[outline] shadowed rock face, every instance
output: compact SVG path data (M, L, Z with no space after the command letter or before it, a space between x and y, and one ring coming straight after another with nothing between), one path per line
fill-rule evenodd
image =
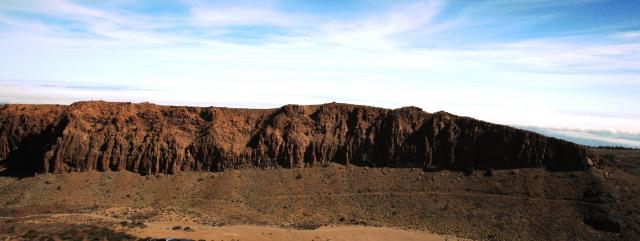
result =
M7 105L0 107L0 161L11 172L31 175L35 173L98 170L127 170L144 174L153 173L173 173L181 171L219 171L230 169L258 167L263 168L284 168L320 165L331 162L364 166L413 167L432 166L455 170L466 170L474 168L490 168L501 169L531 167L544 167L554 170L585 170L595 159L587 149L575 144L526 131L441 112L432 114L415 107L407 107L393 110L380 108L335 103L310 106L287 105L277 109L237 109L217 107L204 108L104 102L79 102L68 106L56 105Z

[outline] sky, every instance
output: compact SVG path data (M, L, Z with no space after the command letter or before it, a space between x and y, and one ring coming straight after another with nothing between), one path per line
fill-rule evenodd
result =
M0 103L53 103L66 104L83 100L146 102L173 105L217 106L268 108L289 104L311 104L340 102L392 108L415 105L429 112L444 110L451 113L532 130L586 144L606 144L640 147L640 1L569 0L409 1L331 1L285 1L274 0L252 1L144 1L0 0Z

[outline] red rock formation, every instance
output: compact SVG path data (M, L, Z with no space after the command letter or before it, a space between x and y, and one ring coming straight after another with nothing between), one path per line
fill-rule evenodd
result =
M238 109L215 107L204 108L196 107L162 106L145 103L139 104L99 102L79 102L68 106L54 105L6 105L0 108L0 160L13 172L27 174L50 172L105 170L127 170L140 173L174 173L180 171L220 171L228 169L257 167L264 168L312 166L332 162L365 166L413 167L434 166L451 169L544 167L557 170L578 170L587 168L594 158L587 149L575 144L526 131L441 112L431 114L413 106L393 110L371 107L335 103L310 106L287 105L277 109Z

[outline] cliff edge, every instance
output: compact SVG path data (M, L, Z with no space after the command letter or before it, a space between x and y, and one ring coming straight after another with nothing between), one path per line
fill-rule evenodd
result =
M427 113L416 107L390 109L335 103L308 106L288 105L275 109L243 109L216 107L163 106L146 103L136 104L92 101L63 105L30 105L12 104L0 106L0 165L4 165L8 172L23 175L48 172L126 170L143 174L160 173L174 173L182 171L219 171L242 168L288 168L321 165L332 162L362 166L441 168L453 170L496 169L543 167L553 170L584 170L596 160L587 148L573 143L518 129L453 115L445 112Z

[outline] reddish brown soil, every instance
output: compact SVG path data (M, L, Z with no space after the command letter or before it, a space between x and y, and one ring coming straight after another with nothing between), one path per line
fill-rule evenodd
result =
M273 226L291 229L312 229L329 225L363 225L377 227L399 227L415 230L423 230L478 240L637 240L640 236L640 178L637 167L617 167L623 163L640 163L640 159L627 159L627 151L617 151L612 162L586 171L552 172L542 169L494 170L489 177L483 170L469 174L448 171L424 172L420 169L402 168L371 168L333 164L322 167L267 170L254 169L225 171L220 173L200 172L183 172L179 174L142 176L131 172L84 172L39 175L20 179L9 177L0 178L0 215L13 223L0 226L9 227L14 224L21 232L0 231L6 235L23 235L30 228L39 230L38 226L30 226L33 221L55 226L67 225L54 215L84 214L83 218L72 216L72 225L94 225L135 234L146 233L137 225L146 223L150 227L167 222L182 226L210 228L233 225ZM96 215L115 219L95 219Z

